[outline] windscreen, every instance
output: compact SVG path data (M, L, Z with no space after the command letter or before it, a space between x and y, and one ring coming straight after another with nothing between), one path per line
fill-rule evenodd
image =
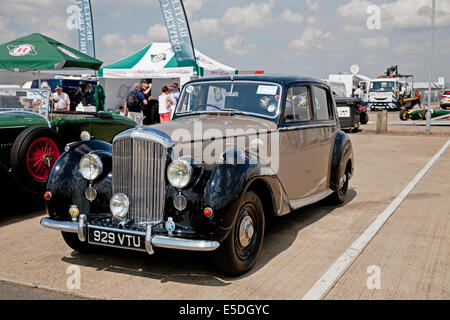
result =
M395 90L395 82L391 81L374 81L376 82L371 82L370 89L370 91L377 92L390 92L388 91L394 92Z
M31 89L9 88L0 88L0 111L26 111L38 113L42 115L47 115L49 107L49 101L50 91L45 89Z
M260 82L225 81L223 82L194 83L189 85L184 89L182 97L176 111L178 115L193 113L198 113L216 111L239 113L248 113L272 118L277 116L280 103L281 86L277 84Z

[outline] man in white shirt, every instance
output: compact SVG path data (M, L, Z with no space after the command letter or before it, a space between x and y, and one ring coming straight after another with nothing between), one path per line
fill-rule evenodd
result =
M357 97L361 99L363 99L364 95L364 93L360 86L359 85L355 91L355 97Z
M56 85L56 91L53 95L53 99L54 111L70 111L70 101L69 97L66 93L62 92L62 87L58 85L57 87Z

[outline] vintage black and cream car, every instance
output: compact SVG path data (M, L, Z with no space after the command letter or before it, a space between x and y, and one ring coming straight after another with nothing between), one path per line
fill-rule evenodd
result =
M286 215L294 210L326 198L337 204L344 202L354 166L352 146L348 136L340 130L335 103L329 87L325 83L309 78L281 76L237 76L231 77L196 79L184 85L172 122L131 129L116 136L112 144L99 141L87 141L68 144L51 172L45 196L48 216L41 220L43 226L60 231L67 244L76 251L86 252L97 246L107 246L154 253L154 248L164 248L213 252L213 261L221 272L230 275L240 275L253 267L261 249L268 217Z

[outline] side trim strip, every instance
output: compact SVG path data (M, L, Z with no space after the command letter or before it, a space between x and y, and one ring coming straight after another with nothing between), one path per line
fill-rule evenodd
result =
M334 192L328 188L327 190L314 194L310 196L298 199L290 200L289 199L289 203L292 209L297 209L308 205L319 201L325 198Z

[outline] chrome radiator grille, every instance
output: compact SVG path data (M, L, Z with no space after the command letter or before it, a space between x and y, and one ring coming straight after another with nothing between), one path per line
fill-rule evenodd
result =
M114 142L113 147L112 169L113 179L113 193L122 193L128 196L130 202L130 206L127 217L138 222L148 222L157 223L162 221L163 217L165 197L165 160L166 150L162 145L157 142L132 138L126 138Z

